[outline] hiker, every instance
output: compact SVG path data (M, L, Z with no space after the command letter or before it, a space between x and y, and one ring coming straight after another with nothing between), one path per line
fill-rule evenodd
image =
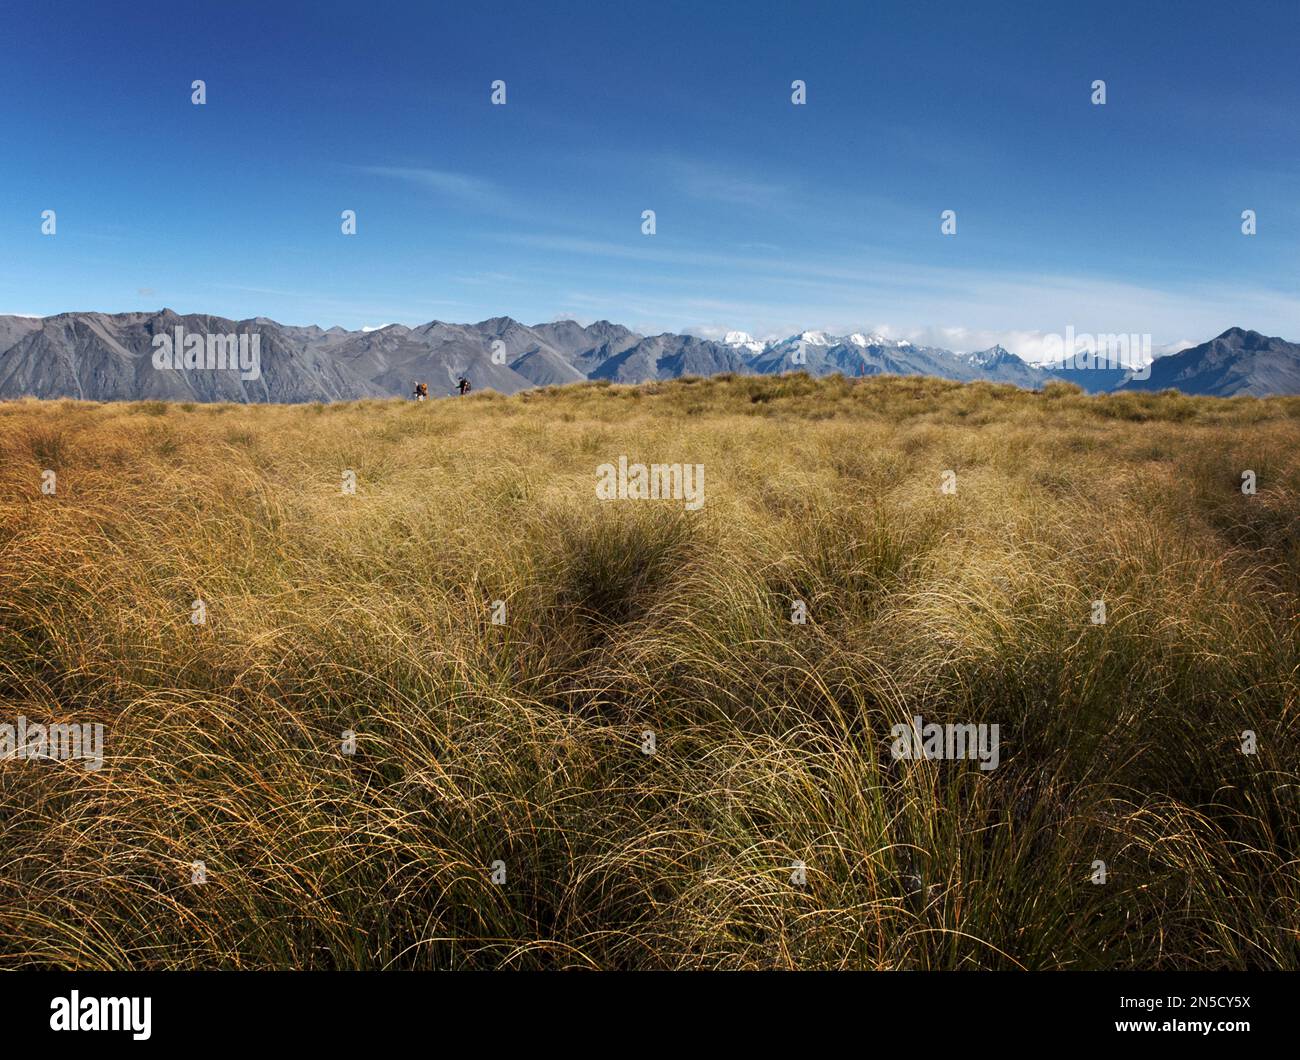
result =
M421 382L416 382L414 393L413 395L417 401L423 401L426 399L428 392L428 388L427 383Z
M471 390L471 385L469 381L466 377L462 376L457 381L456 387L461 397Z

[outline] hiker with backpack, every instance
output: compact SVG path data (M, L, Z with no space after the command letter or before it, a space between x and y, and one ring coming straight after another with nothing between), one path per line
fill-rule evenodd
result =
M462 376L458 379L456 386L460 396L463 396L470 391L471 387L469 380L466 377Z
M426 399L428 392L428 387L427 383L417 382L415 386L414 394L413 395L417 401L423 401Z

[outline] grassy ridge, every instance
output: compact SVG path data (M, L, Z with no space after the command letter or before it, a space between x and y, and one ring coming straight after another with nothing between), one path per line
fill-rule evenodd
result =
M798 377L689 380L631 388L591 385L433 402L272 407L0 403L0 720L104 722L107 764L0 761L0 967L1298 968L1300 961L1300 399L1195 399L1169 393L1088 397L1061 385L1040 394L927 379L819 380ZM912 717L1000 725L1002 764L892 760L888 728ZM704 464L706 504L597 500L595 466L619 459ZM56 496L40 492L45 468L58 472ZM1244 469L1257 472L1258 494L1240 493ZM957 495L939 492L943 471L957 472ZM1242 731L1257 733L1258 754L1240 753ZM793 600L807 603L807 624L790 622ZM1106 624L1089 621L1094 599L1106 601ZM358 734L355 756L339 750L346 729ZM193 861L206 863L207 883L190 884ZM193 600L206 602L206 624L190 622Z

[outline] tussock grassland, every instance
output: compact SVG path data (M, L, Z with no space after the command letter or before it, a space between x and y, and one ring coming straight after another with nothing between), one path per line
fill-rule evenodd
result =
M1300 399L1194 399L1169 393L1089 398L1064 385L1040 394L927 379L821 380L797 377L691 379L630 389L597 385L429 402L266 407L18 402L0 405L0 720L103 722L106 763L0 761L0 967L159 968L1295 968L1300 965ZM595 466L618 459L705 464L706 504L596 500ZM929 721L999 724L1002 763L893 760L888 729L917 713ZM1244 469L1257 472L1258 494L1241 494ZM57 494L40 493L45 468L57 471ZM955 497L938 489L946 469L958 473ZM206 601L207 624L190 622L193 600ZM1107 623L1091 623L1092 600L1106 601ZM357 473L355 496L340 492L344 469ZM807 624L790 622L794 599L807 604ZM1258 753L1241 753L1243 730L1257 734ZM506 601L506 625L491 624L494 600ZM356 754L340 753L346 729L356 730Z

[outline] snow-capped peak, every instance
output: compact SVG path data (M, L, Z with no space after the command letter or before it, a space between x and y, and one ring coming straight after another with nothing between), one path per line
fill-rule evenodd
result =
M966 355L965 360L970 364L977 366L985 366L1000 361L1011 354L1004 347L999 344L986 350L972 352Z
M884 336L874 332L868 335L864 335L860 333L854 333L848 337L847 341L852 344L861 348L873 347L883 347L906 348L912 345L908 340L891 340Z
M796 341L800 341L809 345L819 345L830 346L835 343L823 331L804 331L797 337Z
M759 342L746 332L740 331L728 331L723 340L723 344L730 347L744 349L752 353L760 353L765 349L765 345Z
M894 340L875 332L867 333L855 332L845 336L835 335L823 330L805 330L780 341L771 340L766 343L760 343L747 333L739 331L727 332L723 340L724 345L746 349L757 354L769 348L788 348L801 345L825 347L852 346L862 349L877 347L900 349L914 348L913 343L904 339Z

